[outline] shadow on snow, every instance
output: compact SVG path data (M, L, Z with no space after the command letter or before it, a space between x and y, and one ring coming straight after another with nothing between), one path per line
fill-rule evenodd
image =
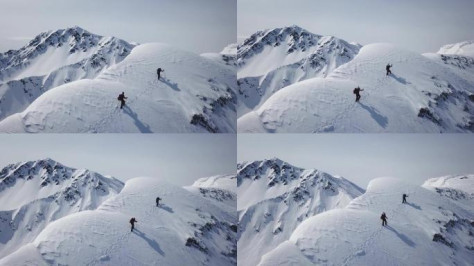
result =
M391 231L395 233L404 243L412 247L416 246L416 244L409 238L405 235L401 233L400 233L390 226L386 225L388 226L384 227Z
M171 81L165 78L159 80L161 81L165 84L173 89L173 90L180 91L180 90L177 83L175 83L169 82Z
M144 239L150 246L151 247L157 252L161 255L164 256L165 253L162 251L159 245L156 241L149 238L142 232L137 229L134 229L134 233Z
M128 115L133 119L135 124L142 134L143 133L152 133L152 131L150 129L149 125L148 125L144 123L139 120L137 114L130 109L131 108L127 106L129 105L125 105L123 108L124 112Z
M163 204L160 204L158 207L170 213L174 213L173 209L170 207Z
M358 102L362 108L368 111L373 119L382 127L384 128L387 126L388 122L388 118L379 113L378 110L373 107L370 107L360 102Z

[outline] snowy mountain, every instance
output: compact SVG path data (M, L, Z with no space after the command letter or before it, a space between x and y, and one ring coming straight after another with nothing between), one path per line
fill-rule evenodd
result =
M466 41L458 43L450 44L444 46L439 49L438 54L443 54L458 55L463 56L474 57L474 41L472 40L470 41Z
M4 252L6 256L0 259L0 265L236 265L236 247L237 219L234 206L219 202L213 199L168 183L162 179L139 177L128 180L125 184L119 183L121 190L109 195L105 201L94 201L97 206L81 212L69 213L62 218L50 223L34 237L22 242L22 247L15 251ZM38 173L37 179L43 180L44 172L49 172L48 167L41 170L35 170L38 163L30 163L28 167L22 167L23 179L31 172ZM63 173L70 170L52 170L50 186L64 177ZM138 221L134 231L130 231L129 219L134 216ZM63 209L71 208L69 202L59 202ZM17 234L27 232L29 228L17 227ZM158 208L154 202L157 195L162 199ZM70 196L74 199L79 197L72 191ZM51 169L59 169L56 162ZM2 233L7 226L1 225ZM1 199L11 204L6 197ZM12 166L7 169L15 169L19 167ZM8 174L13 170L3 170ZM51 205L51 200L43 205ZM47 215L43 212L40 217Z
M442 196L450 198L464 204L468 206L472 205L472 201L474 200L474 186L472 185L474 182L474 175L467 175L463 176L447 176L436 178L428 179L423 185L424 188L434 191Z
M0 132L67 132L71 133L136 132L148 133L217 132L236 132L236 97L237 85L234 67L220 61L177 49L164 44L149 43L135 46L123 60L115 60L113 65L85 79L78 80L54 87L35 99L26 109L14 109L15 113L0 121ZM64 46L59 47L53 46L48 50L53 54L69 54L72 49ZM121 110L117 98L121 92L125 92L128 104ZM42 57L38 59L38 66L34 69L48 69L49 62ZM10 110L14 100L4 100L0 105ZM159 66L165 70L162 79L158 81L156 71ZM74 50L73 56L81 54L83 50ZM60 60L65 60L63 56Z
M332 209L343 208L353 199L361 195L364 191L356 185L341 177L335 177L317 170L305 170L291 165L278 159L272 159L238 164L237 177L237 192L238 196L237 207L239 214L238 265L257 265L263 255L275 248L281 243L288 240L295 228L307 219L315 215Z
M282 88L294 83L314 77L325 77L339 66L353 59L358 52L361 46L357 44L352 44L332 36L321 36L307 31L297 26L272 29L257 32L238 45L237 59L238 71L239 95L242 102L239 108L239 116L258 107L273 94Z
M48 226L34 241L2 260L0 264L23 264L29 261L41 265L51 264L97 265L101 264L118 265L235 265L236 257L235 239L237 228L235 215L214 204L209 200L156 178L135 178L127 181L121 193L105 202L96 211L87 211L68 216ZM135 232L130 232L128 222L131 217L135 217L138 221ZM154 200L159 195L162 199L161 207L156 207Z
M236 175L219 175L209 177L201 178L195 181L192 186L184 187L187 190L198 194L204 197L217 202L225 204L231 207L233 212L235 212L237 204L236 183Z
M82 79L92 79L109 67L123 60L135 46L115 37L105 37L94 34L76 26L76 27L41 33L19 50L12 50L0 54L0 120L11 114L23 111L26 107L43 93L52 88L63 84Z
M192 186L194 187L209 188L216 188L223 189L236 193L237 185L237 179L235 175L216 175L218 176L214 176L201 178L195 181Z
M461 187L474 187L474 177L469 176L442 178L428 180L423 186L412 185L393 178L378 178L371 181L365 193L350 202L345 208L332 210L316 215L304 221L295 229L290 238L271 251L264 255L259 265L313 265L317 264L332 265L471 265L474 258L474 239L473 235L474 225L474 211L472 197L468 206L454 197L448 197L437 189L448 189L457 190ZM383 211L388 215L388 226L382 228L380 216ZM401 204L403 192L408 194L407 204Z
M108 178L96 173L86 170L79 170L68 167L50 159L24 162L9 165L3 168L0 173L0 259L35 239L43 229L53 222L71 214L87 210L94 210L107 199L119 193L123 186L122 182L113 178Z
M379 43L366 45L350 54L354 58L349 58L331 71L326 71L327 75L319 76L304 80L292 80L277 91L268 92L268 97L261 101L261 94L255 86L251 86L252 93L246 93L248 99L241 101L256 103L246 105L249 109L243 112L239 108L238 132L274 132L278 133L347 132L355 133L364 132L429 132L433 133L446 132L474 132L474 58L467 56L470 45L464 44L452 45L452 49L445 48L440 50L449 54L420 54L388 44ZM270 65L277 65L282 56L281 48L270 45L265 46L261 53L266 59L245 62L245 69L239 69L238 76L241 90L247 90L247 85L242 85L241 76L262 75L261 69L267 70L263 65L266 61ZM353 89L359 86L363 89L361 101L356 104ZM392 75L386 76L385 67L388 63L392 64ZM238 61L248 56L243 51L239 55Z
M211 59L230 67L235 71L237 54L237 44L230 44L224 48L220 53L206 53L200 55L202 56Z

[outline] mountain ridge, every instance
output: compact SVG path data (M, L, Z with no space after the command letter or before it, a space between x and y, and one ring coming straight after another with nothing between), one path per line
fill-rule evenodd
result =
M295 228L301 223L308 218L331 209L344 207L354 198L362 194L364 190L342 177L335 177L315 169L305 169L297 167L277 158L239 163L237 175L238 181L238 202L237 207L239 214L238 255L239 264L248 265L256 265L263 255L288 239Z

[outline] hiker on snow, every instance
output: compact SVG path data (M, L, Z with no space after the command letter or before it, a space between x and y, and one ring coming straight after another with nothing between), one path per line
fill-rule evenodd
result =
M356 100L354 101L358 102L359 101L361 97L360 95L360 91L362 91L364 90L359 87L355 88L353 91L353 93L356 94Z
M139 222L134 218L136 217L132 217L130 220L131 228L131 232L133 232L134 228L134 226L135 222Z
M127 96L126 98L123 91L118 97L118 99L121 103L120 109L122 109L125 104L125 99L127 99Z
M164 69L160 68L158 68L157 71L158 80L160 80L161 74L161 72L164 72Z
M162 198L158 197L156 199L156 206L158 207L159 206L159 202L161 199Z
M407 194L403 194L402 197L402 203L407 203L406 198L409 196Z
M392 74L391 70L389 69L394 65L388 64L387 63L386 70L386 75L389 76L387 75Z
M387 224L387 217L385 213L386 212L383 212L380 218L381 218L382 222L382 226L388 225Z

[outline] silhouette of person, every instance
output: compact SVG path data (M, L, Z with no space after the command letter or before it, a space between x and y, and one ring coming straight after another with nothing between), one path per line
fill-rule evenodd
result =
M132 217L130 220L131 228L131 232L133 232L134 228L134 226L135 222L139 222L134 218L136 217Z
M387 217L385 213L386 212L383 212L380 218L382 219L382 226L388 225L387 224Z
M354 101L358 102L359 101L361 97L360 95L360 91L362 91L364 90L359 87L355 88L353 91L353 93L356 94L356 100Z

